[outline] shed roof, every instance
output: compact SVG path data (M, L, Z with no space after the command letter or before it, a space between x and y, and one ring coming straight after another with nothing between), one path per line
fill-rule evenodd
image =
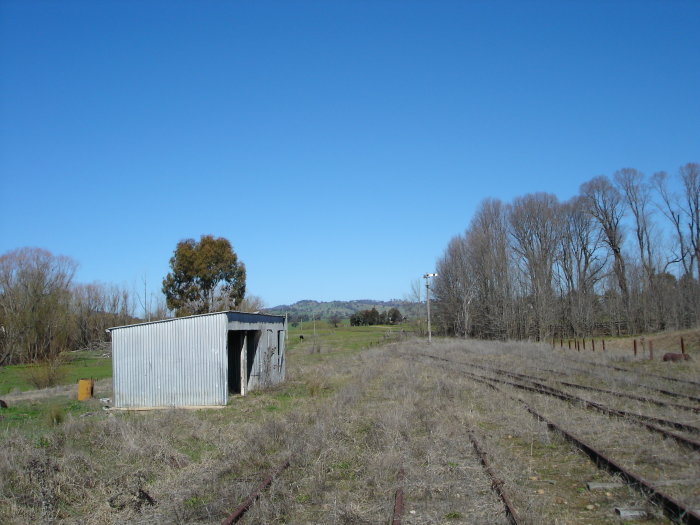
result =
M114 330L161 323L175 322L180 320L225 314L227 315L229 321L236 320L251 322L283 322L286 316L235 311L234 310L223 311L172 318L161 320L138 323L107 328L108 333Z

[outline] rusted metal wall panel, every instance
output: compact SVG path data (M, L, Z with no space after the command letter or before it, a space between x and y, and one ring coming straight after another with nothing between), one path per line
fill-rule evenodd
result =
M114 406L122 408L184 406L223 405L227 404L227 314L222 313L169 320L112 329Z

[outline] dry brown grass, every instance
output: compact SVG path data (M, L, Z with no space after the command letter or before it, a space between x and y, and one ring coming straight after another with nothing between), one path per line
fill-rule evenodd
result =
M263 476L293 454L292 464L249 511L245 523L384 523L391 517L397 472L404 468L405 523L506 523L504 511L468 440L468 429L476 432L525 523L617 523L612 510L615 505L644 505L654 516L649 523L667 523L639 493L626 489L597 493L585 491L586 481L611 479L568 443L562 441L525 411L518 402L467 378L458 366L421 357L426 352L456 361L480 363L538 376L556 386L554 369L572 380L648 393L640 384L671 388L667 380L647 377L641 367L625 373L594 365L613 361L610 356L570 356L542 345L451 341L427 346L424 342L408 341L345 356L305 355L297 362L290 356L289 379L284 385L243 398L235 398L224 410L99 414L83 419L68 414L63 422L37 433L16 429L2 431L3 453L0 457L0 522L91 523L218 523L248 495ZM562 401L507 389L649 478L700 477L698 456L631 423L587 411ZM664 411L658 407L630 400L617 401L619 406L655 415ZM693 502L692 488L672 487L673 493ZM665 416L692 419L696 414L667 411ZM585 393L593 399L612 404L615 397Z

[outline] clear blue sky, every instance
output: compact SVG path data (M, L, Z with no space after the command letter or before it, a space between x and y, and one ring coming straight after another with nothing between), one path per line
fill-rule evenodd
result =
M248 290L272 306L307 298L320 300L403 297L414 279L431 270L451 237L465 229L478 203L487 196L505 200L534 191L549 191L566 200L589 178L630 166L649 174L663 169L674 174L682 164L700 159L700 1L456 2L398 1L81 1L0 1L0 253L23 246L39 246L79 261L78 282L99 281L137 288L145 274L152 289L159 287L178 240L208 234L227 237L248 268Z

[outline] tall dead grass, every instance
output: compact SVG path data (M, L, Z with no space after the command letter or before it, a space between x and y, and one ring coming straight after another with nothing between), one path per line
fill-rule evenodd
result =
M173 410L142 413L99 414L80 419L69 414L61 424L36 434L7 429L2 436L4 447L0 460L0 522L87 523L218 523L248 495L264 475L292 456L292 464L248 512L247 523L382 523L390 519L398 471L404 469L405 523L506 523L505 512L469 443L467 430L474 430L482 441L498 474L527 523L603 523L615 502L644 503L635 492L617 495L611 500L578 491L591 479L607 479L587 459L553 435L512 400L468 379L455 365L429 363L418 354L431 353L451 359L476 362L546 376L545 368L565 370L569 362L536 345L469 342L426 343L408 341L333 359L304 359L302 366L291 361L287 384L243 398L235 398L226 409L206 412ZM624 432L637 437L631 427L534 396L538 407L578 428L588 425L589 434ZM677 451L659 440L648 442L659 450L642 447L630 460L632 465L641 465L650 454L669 458L664 475L678 467ZM618 441L599 442L615 454ZM595 371L596 382L609 380Z

